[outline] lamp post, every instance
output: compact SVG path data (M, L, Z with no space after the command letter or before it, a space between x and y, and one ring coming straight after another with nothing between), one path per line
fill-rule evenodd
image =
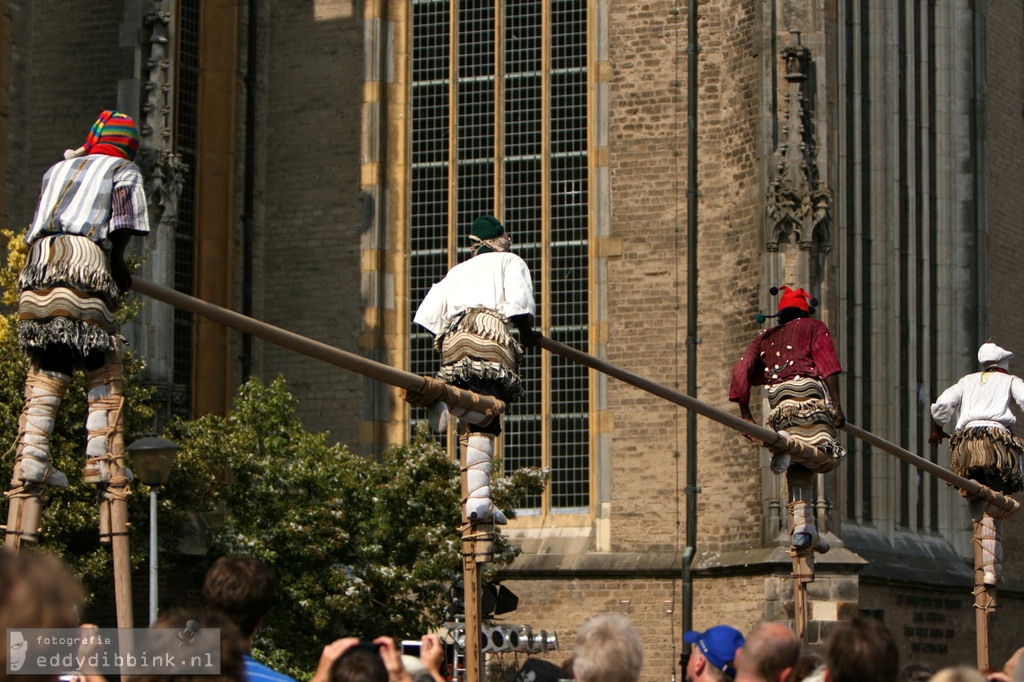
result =
M166 483L179 448L177 444L158 436L147 436L135 441L126 448L132 462L133 470L137 478L150 487L150 569L149 602L149 622L153 623L157 619L158 579L157 495L156 488Z

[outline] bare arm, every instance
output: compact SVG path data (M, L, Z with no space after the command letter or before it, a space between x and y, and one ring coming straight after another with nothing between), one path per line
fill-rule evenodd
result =
M112 244L112 249L110 257L111 275L122 294L131 288L132 278L128 267L125 261L125 253L132 236L130 231L124 230L119 230L111 233L109 238Z
M842 428L846 422L846 418L841 406L839 395L838 379L839 373L828 375L824 381L832 403L835 414L833 424L837 429Z
M445 682L445 678L442 674L441 669L444 662L444 650L437 635L431 634L426 634L421 639L421 651L420 660L435 682Z

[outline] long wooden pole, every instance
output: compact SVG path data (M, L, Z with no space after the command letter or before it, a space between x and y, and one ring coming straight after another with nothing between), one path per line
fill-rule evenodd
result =
M379 363L150 282L135 277L132 290L160 301L328 363L412 392L420 391L427 383L427 378ZM795 447L791 440L769 428L748 422L685 394L601 360L593 356L546 337L541 337L539 344L541 348L608 375L686 408L760 441L769 449L784 450ZM979 497L1002 510L1001 514L989 514L1001 519L1016 511L1019 503L976 482L963 477L847 422L843 429L852 435L924 470L973 496ZM495 398L449 387L451 404L470 409L485 409L502 413L506 410L504 404Z
M428 378L398 369L325 344L275 326L139 278L134 278L132 288L137 293L142 294L175 307L207 318L277 345L354 372L413 393L422 393L432 380ZM446 396L449 405L475 411L484 411L496 414L503 414L507 408L503 402L494 397L478 394L446 385Z

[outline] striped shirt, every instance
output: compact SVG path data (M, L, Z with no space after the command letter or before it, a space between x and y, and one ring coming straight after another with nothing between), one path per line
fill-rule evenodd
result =
M108 252L111 247L109 236L114 231L123 230L142 235L149 232L146 200L141 172L135 164L120 158L99 154L92 154L59 162L44 174L41 192L34 219L24 241L30 244L42 237L53 234L66 234L87 236Z

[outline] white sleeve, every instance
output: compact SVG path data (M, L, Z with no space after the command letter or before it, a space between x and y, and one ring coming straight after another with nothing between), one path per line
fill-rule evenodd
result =
M952 422L958 408L959 408L962 398L962 389L959 382L944 391L937 400L931 407L931 414L936 423L944 426Z
M534 297L532 277L528 267L524 260L517 256L507 261L503 272L504 296L501 313L507 318L524 314L534 315L536 307Z
M436 336L444 329L446 301L445 286L446 280L443 279L433 285L420 305L414 318L414 322L424 327Z
M1011 386L1010 384L1012 398L1020 409L1024 412L1024 380L1014 375L1011 379Z

